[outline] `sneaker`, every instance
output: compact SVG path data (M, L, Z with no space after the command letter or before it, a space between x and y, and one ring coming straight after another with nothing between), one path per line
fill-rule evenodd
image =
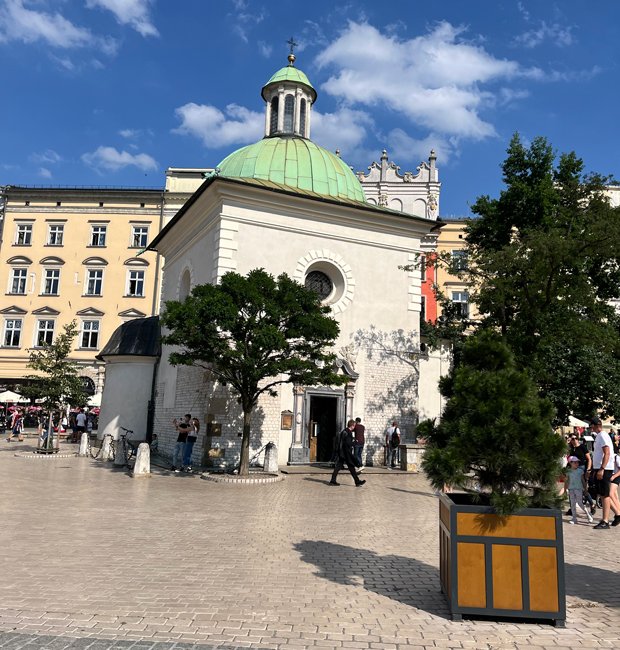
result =
M329 485L337 486L341 485L337 482L335 481L331 481L330 480Z
M191 473L192 471L192 470L191 466L189 466L185 468L185 470L187 473Z
M357 470L358 474L364 471L365 467L364 466L360 466Z
M620 525L620 515L615 515L614 519L611 524L612 527L616 527L616 526Z
M389 470L394 469L390 466L386 466L386 469Z
M605 521L601 521L601 522L592 528L595 529L608 529L610 528L610 524L609 523Z
M570 508L565 512L566 516L572 516L572 511Z
M596 512L596 505L593 504L591 507L590 511L593 516Z
M588 521L591 525L592 524L594 520L592 516L588 514ZM613 522L612 525L614 525ZM615 525L617 525L616 523ZM620 524L620 521L619 522Z
M366 483L366 480L362 480L357 483L356 482L356 487L360 487Z
M568 523L572 525L574 525L577 523L573 520L570 520Z

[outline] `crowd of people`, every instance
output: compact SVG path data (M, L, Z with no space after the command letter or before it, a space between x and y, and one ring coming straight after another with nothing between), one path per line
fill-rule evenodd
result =
M581 509L589 523L593 523L593 516L599 506L601 510L601 519L593 529L602 530L620 525L620 499L618 493L620 482L620 458L619 437L614 430L604 431L600 417L592 418L589 431L581 431L577 429L567 438L568 447L566 459L566 471L565 487L569 500L569 509L567 513L571 518L569 524L577 524L577 510Z
M24 441L24 427L35 427L40 438L47 436L49 425L49 414L41 409L29 412L27 408L16 408L6 413L3 410L0 414L0 427L6 434L6 442ZM73 409L69 413L58 411L52 412L52 432L58 434L66 434L66 442L78 442L83 431L89 432L97 428L97 413L92 411L88 412L83 408Z

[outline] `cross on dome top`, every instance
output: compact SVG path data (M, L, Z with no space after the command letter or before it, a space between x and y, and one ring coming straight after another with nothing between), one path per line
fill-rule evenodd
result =
M294 53L294 48L298 46L298 42L297 44L292 36L291 36L287 43L290 47L290 51L288 56L289 66L293 66L296 59L296 57Z

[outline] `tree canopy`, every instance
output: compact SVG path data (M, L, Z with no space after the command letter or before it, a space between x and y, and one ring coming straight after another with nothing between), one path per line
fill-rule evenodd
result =
M219 284L198 284L184 301L167 301L161 322L170 332L163 337L163 343L177 347L169 356L171 364L194 365L207 368L236 394L245 415L241 451L240 474L248 474L249 467L250 416L262 394L276 395L276 387L284 383L334 385L342 383L343 377L335 372L336 356L329 350L338 337L339 327L327 306L321 304L318 295L283 274L275 278L262 269L254 269L246 277L233 272L226 273Z
M620 414L620 320L612 301L620 300L620 208L612 207L604 191L610 178L595 174L585 174L583 162L573 152L557 156L545 138L536 138L527 147L516 134L512 139L502 166L505 187L497 198L480 196L471 209L478 217L469 221L467 229L468 268L458 274L471 285L471 299L477 307L482 319L473 327L494 329L501 332L520 366L528 369L543 395L551 400L556 410L556 423L566 423L570 412L585 417L595 412L610 416Z
M563 439L551 430L552 408L549 400L541 398L528 372L518 368L512 353L499 334L488 330L481 330L468 338L462 348L459 362L440 383L441 394L448 399L439 425L429 421L420 424L417 431L428 441L422 466L434 487L440 490L446 485L470 492L478 497L486 495L499 514L509 514L521 508L558 506L558 497L556 483L560 470L560 457L565 448Z
M87 398L78 370L77 364L69 359L78 330L77 322L73 321L64 326L62 331L51 344L45 344L41 349L31 350L28 367L41 374L26 376L27 381L19 390L27 397L38 400L49 410L60 408L65 405L83 406L86 402Z

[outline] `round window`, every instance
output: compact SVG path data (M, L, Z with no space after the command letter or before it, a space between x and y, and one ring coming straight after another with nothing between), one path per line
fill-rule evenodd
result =
M306 288L317 293L320 299L323 300L327 299L332 294L333 288L333 283L327 274L321 271L312 271L307 274L305 281Z

